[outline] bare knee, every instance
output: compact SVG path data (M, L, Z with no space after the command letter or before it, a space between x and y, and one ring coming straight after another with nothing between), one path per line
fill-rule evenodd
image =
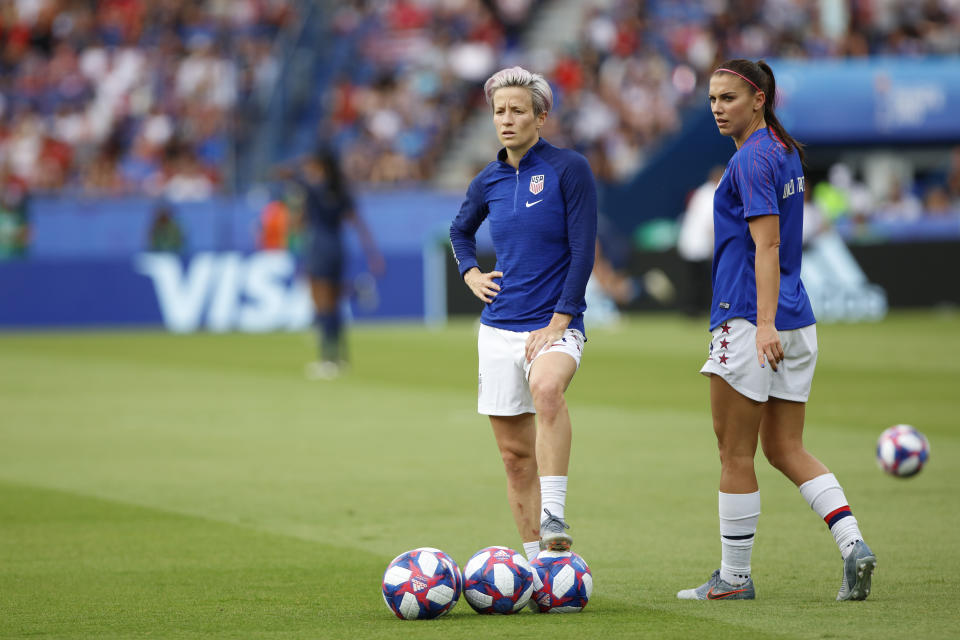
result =
M512 479L524 479L537 473L536 462L534 451L528 451L513 447L507 446L500 448L501 459L502 459L507 476Z
M547 378L539 378L531 382L530 390L533 401L538 413L543 417L550 418L558 414L564 406L564 389L559 380Z
M752 471L754 467L754 456L752 453L740 451L732 451L720 449L719 454L722 469L729 472L738 473Z
M762 445L763 452L770 465L785 474L789 468L792 461L802 454L803 448L801 444L790 442L768 442L764 441Z
M739 441L733 438L724 438L718 436L718 451L722 468L732 472L749 471L753 470L756 448L755 443Z

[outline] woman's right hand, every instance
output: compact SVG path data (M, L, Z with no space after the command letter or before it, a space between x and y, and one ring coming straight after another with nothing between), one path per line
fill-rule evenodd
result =
M764 367L766 362L770 363L772 370L777 372L778 368L777 364L784 359L784 353L779 334L775 327L771 325L759 325L756 334L756 345L760 367Z
M501 286L493 281L496 278L502 278L503 273L498 271L493 271L486 273L481 272L479 268L474 267L464 274L464 280L474 295L485 303L490 303L500 290Z

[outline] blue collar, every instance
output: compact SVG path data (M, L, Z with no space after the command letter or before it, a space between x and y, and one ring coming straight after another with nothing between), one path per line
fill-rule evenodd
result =
M540 137L538 141L527 151L521 159L518 170L523 168L533 162L533 160L531 152L538 151L549 144L543 137ZM497 159L502 165L506 165L513 172L514 168L506 162L507 156L507 152L506 148L501 148L497 155Z

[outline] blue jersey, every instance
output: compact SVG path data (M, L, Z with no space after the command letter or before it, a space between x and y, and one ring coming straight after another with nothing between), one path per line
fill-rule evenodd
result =
M569 327L583 331L584 293L594 262L597 221L597 195L592 172L586 159L575 151L554 147L541 138L524 156L517 169L506 163L506 151L501 149L497 160L488 164L471 183L459 213L451 225L450 237L461 276L477 265L475 233L483 221L488 219L497 260L495 270L503 272L500 291L482 312L481 321L490 326L515 331L531 331L547 326L555 312L573 316Z
M797 150L790 151L767 127L753 133L730 160L714 195L714 216L715 244L713 264L713 296L710 321L711 330L731 318L742 317L756 325L757 301L755 268L756 246L749 231L748 220L756 216L779 215L780 248L780 288L775 323L777 330L791 330L814 324L815 320L807 294L800 278L801 271L804 175Z
M345 250L341 232L343 220L352 214L354 206L352 198L346 189L337 190L327 181L313 182L299 176L294 182L300 190L303 201L304 233L303 267L305 272L312 277L339 281L342 277Z
M320 235L339 236L343 219L354 209L354 203L349 193L344 189L340 194L326 181L312 182L301 177L294 181L302 192L305 225L310 233Z

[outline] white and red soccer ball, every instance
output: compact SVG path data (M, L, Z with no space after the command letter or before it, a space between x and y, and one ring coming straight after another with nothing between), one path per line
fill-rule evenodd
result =
M450 565L452 573L454 574L456 584L454 600L454 605L462 593L462 587L463 581L462 572L457 564L451 556L442 551L442 550L430 547L422 547L415 550L420 551L428 551L433 553L436 555L443 561Z
M402 619L432 619L447 613L456 603L460 595L462 580L459 569L454 561L446 554L438 549L428 548L418 548L399 555L387 566L382 583L382 592L385 603L396 616Z
M474 610L482 614L511 614L521 610L529 601L535 588L541 584L536 572L523 555L509 548L500 546L493 546L482 549L474 554L463 568L463 596Z
M543 551L530 563L541 579L542 586L534 590L533 599L540 613L561 613L580 612L587 604L593 591L593 579L591 571L582 557L573 552Z
M896 477L906 478L917 474L929 460L930 448L927 438L920 432L910 425L899 424L890 427L883 432L877 441L876 458L877 462L881 469L887 473Z

